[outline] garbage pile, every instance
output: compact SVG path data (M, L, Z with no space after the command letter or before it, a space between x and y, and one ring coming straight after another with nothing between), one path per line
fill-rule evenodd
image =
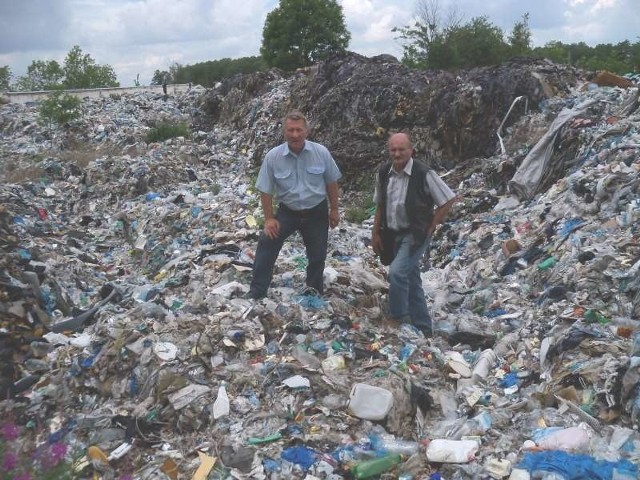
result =
M347 479L351 478L452 479L504 478L637 479L640 456L640 145L638 88L601 87L593 83L576 86L510 125L505 133L506 151L481 161L463 162L441 175L463 197L448 222L438 228L423 277L436 332L430 339L407 323L395 331L381 327L386 291L385 271L369 246L372 218L360 224L345 221L330 233L324 297L304 292L305 257L302 242L294 238L283 247L268 298L258 301L245 299L260 225L259 197L253 186L254 154L261 136L272 137L279 127L268 109L279 110L288 97L288 81L278 79L247 101L259 106L243 131L220 124L159 143L145 143L145 133L163 118L194 123L201 114L201 90L165 99L145 93L102 100L84 100L84 117L52 132L37 123L37 105L0 106L0 155L5 182L0 186L0 344L3 425L15 425L31 445L64 444L78 478L195 479Z
M452 168L462 160L487 157L495 154L497 142L496 132L503 121L507 128L530 108L537 111L540 104L554 97L568 93L586 75L569 65L555 64L547 60L528 58L514 59L497 66L480 67L455 73L436 70L418 70L406 67L390 55L368 57L349 52L336 55L311 67L285 76L279 70L231 77L203 95L198 123L222 125L239 130L239 136L251 149L251 159L259 165L267 149L281 140L280 129L272 126L290 110L296 107L310 117L314 140L329 146L343 173L342 185L357 188L366 172L373 172L386 152L386 140L390 131L403 131L411 134L420 160L430 160ZM527 99L514 107L507 119L503 117L516 97Z

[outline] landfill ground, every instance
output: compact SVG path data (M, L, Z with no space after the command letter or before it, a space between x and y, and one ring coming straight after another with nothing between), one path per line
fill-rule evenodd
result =
M196 86L187 93L165 97L147 93L83 100L81 117L64 126L39 123L37 104L0 104L0 429L1 479L46 478L47 471L67 464L67 478L98 479L447 479L636 479L640 455L640 118L638 85L616 86L579 80L522 113L504 129L493 155L434 167L461 198L447 221L435 233L431 255L424 261L422 278L434 324L434 337L428 338L410 325L385 327L386 273L370 246L372 185L349 177L341 192L341 224L330 233L323 297L305 294L305 254L301 239L294 235L282 249L267 299L246 299L262 216L254 183L266 140L278 138L278 116L290 100L289 80L275 79L246 103L251 114L244 125L219 122L206 126L203 99L212 93ZM164 121L187 124L190 135L147 143L147 133Z

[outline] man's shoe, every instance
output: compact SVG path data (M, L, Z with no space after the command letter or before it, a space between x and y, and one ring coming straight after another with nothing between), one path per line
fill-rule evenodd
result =
M304 296L310 296L321 297L322 295L315 288L308 286L302 291L301 295Z
M382 328L386 330L399 330L402 323L402 321L398 319L391 317L386 316L382 319L381 324Z
M262 294L249 290L244 296L245 299L261 299L266 297L266 293L262 293Z
M432 338L433 336L433 330L432 326L416 326L414 325L418 330L422 332L425 338Z

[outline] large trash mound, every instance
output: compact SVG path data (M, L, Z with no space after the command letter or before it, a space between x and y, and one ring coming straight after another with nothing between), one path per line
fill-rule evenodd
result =
M165 98L147 93L82 101L83 117L65 126L40 125L37 105L0 105L0 391L2 395L2 453L50 451L74 464L78 478L200 479L371 478L424 478L637 478L640 455L640 179L638 87L607 86L572 69L544 61L517 60L502 66L452 74L409 70L389 57L364 58L351 53L286 78L276 71L235 78L208 92L196 87L182 96ZM323 298L304 292L305 256L300 238L292 237L281 253L268 299L245 300L261 215L252 175L263 153L280 141L279 119L290 107L307 111L315 124L312 138L328 145L347 177L343 190L385 160L384 143L389 130L412 131L421 152L434 149L433 167L463 197L448 221L437 230L430 258L425 260L423 278L436 331L430 340L408 324L391 331L380 324L386 302L386 273L369 246L371 218L359 225L345 220L331 232ZM147 133L164 121L191 124L191 135L148 144ZM527 97L528 106L518 103L503 125L501 146L496 133L516 97ZM23 473L8 460L2 467L12 475ZM23 456L45 469L42 457Z
M278 70L234 77L208 93L203 102L203 109L214 123L245 130L247 143L255 146L253 161L260 162L268 146L278 141L281 129L273 129L274 123L293 107L308 113L313 126L315 139L328 146L342 168L347 184L355 181L379 163L390 130L410 132L418 150L423 156L428 150L450 167L463 160L494 155L498 142L496 132L515 97L526 96L529 109L538 113L546 100L575 87L580 76L573 67L551 63L545 60L517 59L499 66L478 68L454 73L439 71L421 71L406 67L390 56L366 57L353 53L338 56L285 78ZM524 102L514 109L505 126L511 125L526 111Z

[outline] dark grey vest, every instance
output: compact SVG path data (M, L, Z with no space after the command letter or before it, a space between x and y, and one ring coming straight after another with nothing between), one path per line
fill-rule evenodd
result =
M432 220L434 212L434 202L429 189L426 179L426 174L429 169L425 164L414 159L405 201L405 206L410 224L410 230L414 238L414 245L421 245L426 239L427 234L426 231ZM387 228L386 212L387 194L387 188L389 177L389 171L393 162L387 162L380 167L378 178L379 179L378 190L381 196L382 219L381 226Z

